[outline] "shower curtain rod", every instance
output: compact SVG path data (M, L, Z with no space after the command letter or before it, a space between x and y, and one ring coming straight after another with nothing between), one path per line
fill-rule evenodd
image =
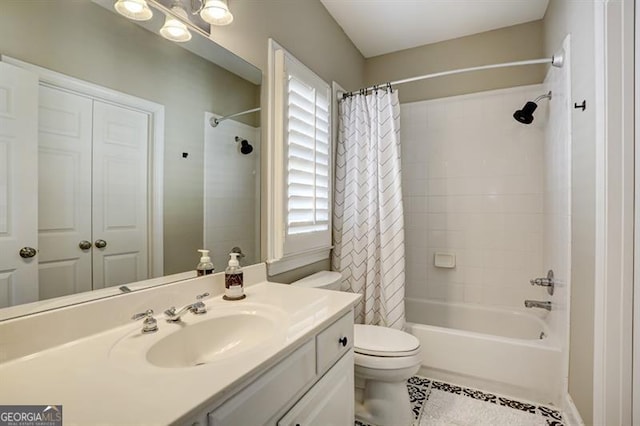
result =
M356 91L342 93L342 99L352 95L352 94L364 91L369 91L391 86L412 82L433 78L469 72L483 70L517 66L540 64L546 64L548 63L555 67L562 67L564 62L564 51L561 50L550 58L546 58L513 62L495 64L466 68L458 69L440 72L414 77L404 79L373 86L366 87Z
M214 118L213 116L210 120L210 123L212 127L217 127L222 121L238 116L260 111L262 109L259 107L245 111L240 112L230 115L219 118Z

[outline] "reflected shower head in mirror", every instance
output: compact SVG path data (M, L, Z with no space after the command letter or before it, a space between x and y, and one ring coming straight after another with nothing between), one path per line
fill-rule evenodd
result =
M245 155L250 154L253 150L253 148L251 144L245 139L239 138L241 137L236 136L235 139L236 142L240 142L241 145L240 149L241 153Z
M513 116L515 120L519 122L524 124L528 124L532 123L534 119L533 114L537 108L537 102L545 98L552 100L552 92L550 91L546 94L542 95L538 97L533 101L527 101L523 108L514 112Z

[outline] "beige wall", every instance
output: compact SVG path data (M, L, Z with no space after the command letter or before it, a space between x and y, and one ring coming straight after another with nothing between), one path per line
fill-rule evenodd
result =
M595 271L594 267L595 245L595 109L588 105L594 105L595 96L594 31L594 6L592 1L551 0L544 19L544 38L545 54L551 54L558 48L566 35L571 33L571 80L572 102L588 101L586 111L572 109L572 177L572 248L571 271L569 392L586 425L593 424L593 397L594 303Z
M365 84L370 85L438 72L470 67L531 59L543 58L542 20L523 24L418 47L367 59L365 71ZM475 72L431 79L399 85L400 102L404 103L504 88L541 83L545 75L546 65L533 65L531 66L507 68ZM344 87L349 90L354 90L359 87Z
M327 259L289 271L276 275L271 275L267 278L272 282L283 283L288 284L312 274L319 271L331 269L330 261L331 260Z
M260 88L200 58L121 17L90 2L33 0L29 1L2 0L0 19L0 53L87 81L165 105L164 220L164 239L165 273L175 273L195 268L198 258L197 249L203 245L203 192L204 112L209 111L223 115L234 113L256 103ZM182 152L189 152L188 159L182 158Z
M359 86L363 83L364 67L364 59L350 40L329 14L319 0L243 0L230 2L230 7L234 15L234 22L228 26L214 28L212 35L213 40L263 70L266 76L268 56L268 39L272 38L289 51L308 67L329 83L334 80L346 87Z
M527 23L400 51L367 59L365 71L365 84L372 85L437 72L490 64L540 58L544 57L542 20ZM545 65L536 66L516 67L475 72L408 83L398 86L401 103L437 98L511 87L541 83L545 75ZM356 90L358 86L343 86L348 90Z

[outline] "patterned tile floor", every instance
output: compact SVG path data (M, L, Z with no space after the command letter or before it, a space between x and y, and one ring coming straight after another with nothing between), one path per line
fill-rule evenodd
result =
M446 425L473 426L564 426L562 416L559 411L547 406L524 402L470 388L455 385L418 376L415 376L406 381L415 420L414 426L442 426ZM355 426L375 426L355 420Z

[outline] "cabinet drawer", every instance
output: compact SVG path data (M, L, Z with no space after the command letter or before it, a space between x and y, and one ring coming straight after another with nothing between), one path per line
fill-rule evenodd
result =
M214 411L208 414L208 424L214 426L263 425L283 407L302 389L316 377L314 368L315 360L315 342L311 340L283 361L265 373L249 386Z
M329 368L345 353L350 350L353 345L353 333L354 319L353 312L350 311L331 325L326 329L317 335L316 340L317 373L321 374Z

